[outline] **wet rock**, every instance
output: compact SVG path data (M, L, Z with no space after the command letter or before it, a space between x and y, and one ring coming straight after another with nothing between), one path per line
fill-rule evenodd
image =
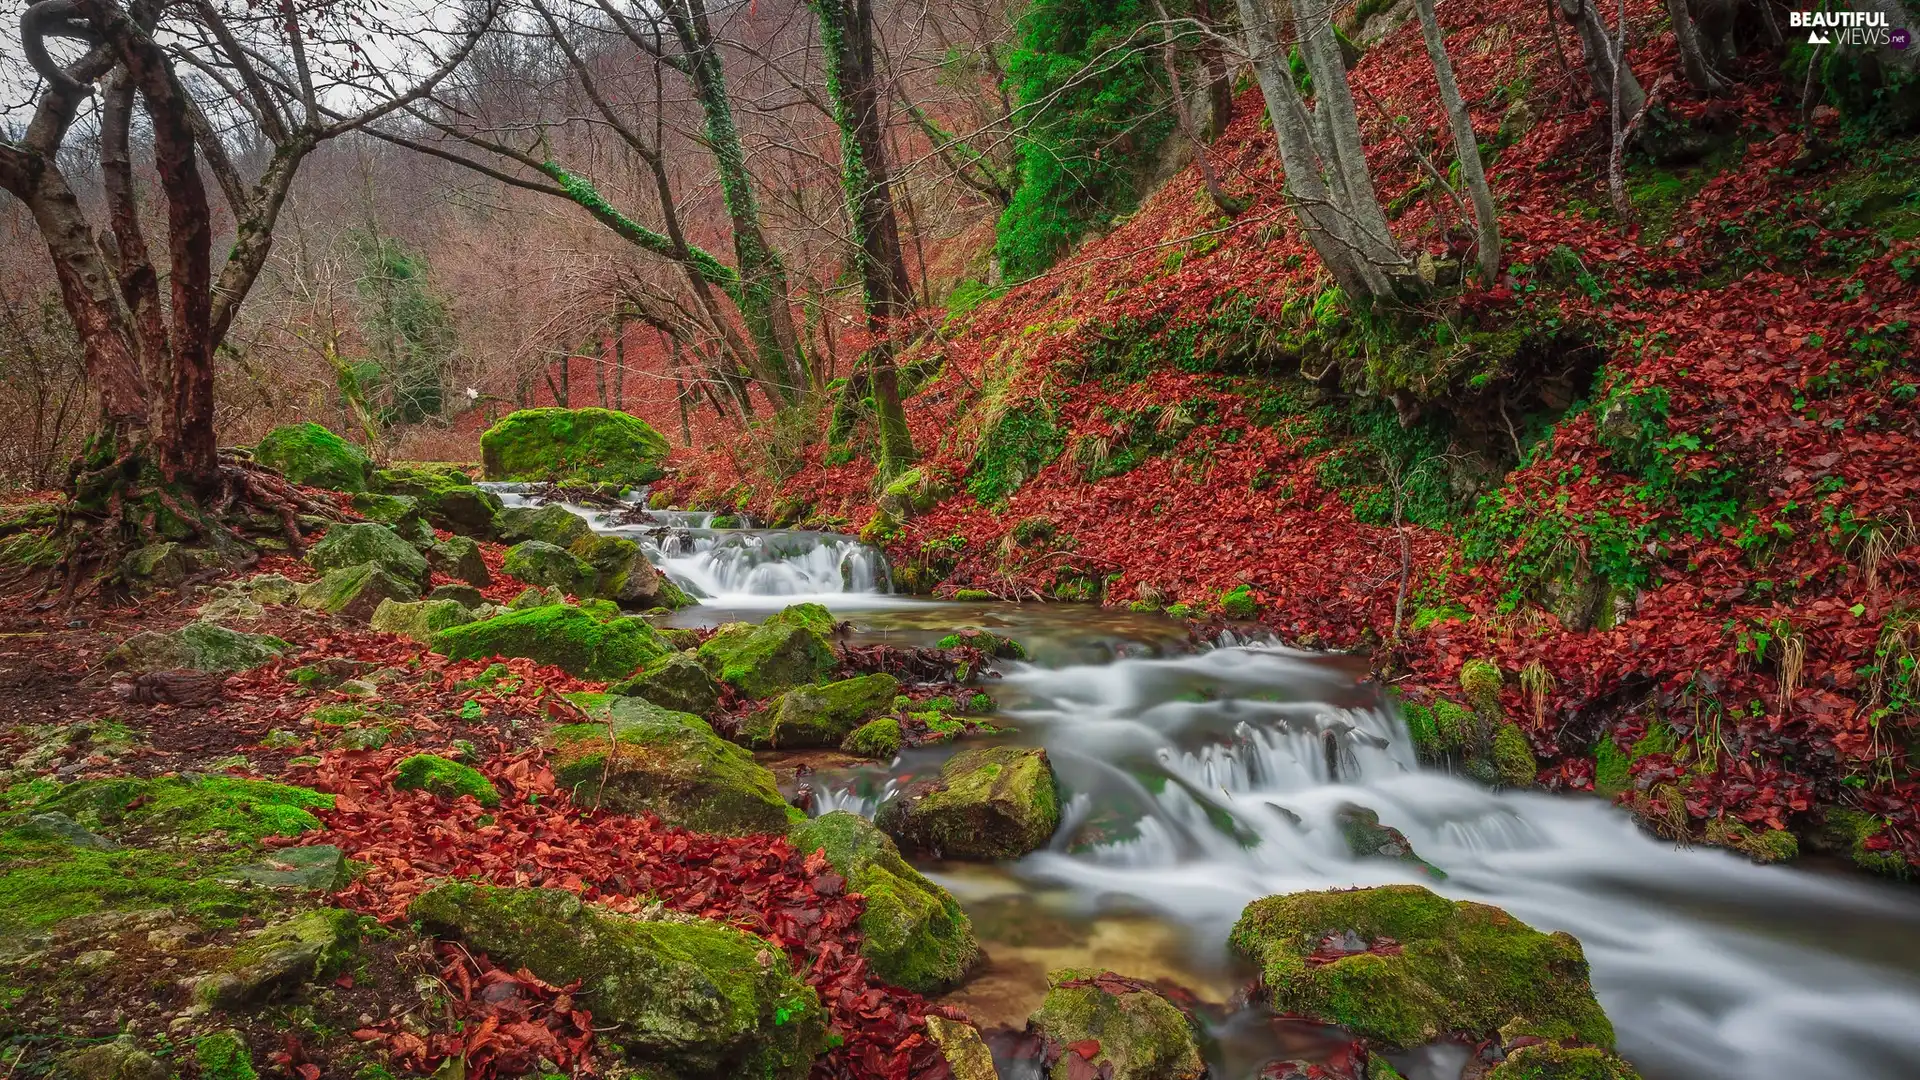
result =
M505 508L495 515L494 524L501 542L511 544L534 540L564 548L592 533L585 521L557 503L536 508L523 506Z
M227 869L215 875L215 880L232 883L248 883L270 887L333 891L346 876L346 860L342 850L329 844L280 849L267 859Z
M963 859L998 860L1018 857L1044 846L1060 824L1059 794L1045 749L1004 746L964 750L947 761L936 779L915 782L896 794L877 812L875 822L907 850Z
M321 611L360 621L370 620L381 605L388 601L412 602L419 598L419 590L412 581L392 575L377 565L370 563L330 571L303 588L299 597L299 606L304 609Z
M890 761L898 755L902 744L902 732L899 720L891 716L883 716L867 722L848 734L839 747L847 753L883 761Z
M835 812L795 825L787 835L795 850L807 853L823 850L834 869L845 877L848 890L862 894L867 902L859 924L863 937L861 952L881 979L920 993L935 993L957 984L981 958L969 920L949 893L923 876L904 860L892 840L867 820L848 812Z
M427 598L431 600L452 600L471 610L476 609L487 603L483 594L476 588L468 584L449 583L436 586Z
M939 648L973 647L995 658L1024 660L1029 656L1024 647L1016 640L984 630L968 628L942 638L936 643Z
M1063 1050L1049 1074L1051 1080L1063 1080L1084 1075L1101 1075L1116 1080L1202 1080L1208 1068L1196 1042L1194 1027L1188 1016L1147 983L1095 970L1065 969L1048 973L1048 993L1041 1007L1029 1020L1029 1027ZM1085 1064L1077 1067L1071 1059L1078 1056Z
M521 543L507 550L502 567L508 575L531 585L551 587L565 594L581 597L595 596L599 575L593 567L566 549L542 541L530 540Z
M661 466L671 449L664 438L648 424L631 414L596 408L540 408L515 411L502 418L480 436L484 475L490 480L547 481L564 484L606 484L637 486L651 483L665 474Z
M1532 787L1537 775L1538 763L1526 734L1516 725L1510 722L1501 725L1494 737L1491 749L1491 759L1500 776L1503 785L1512 788Z
M217 970L201 978L194 986L194 997L197 1002L225 1011L251 1007L296 990L301 985L326 979L338 971L353 955L360 939L360 916L345 910L328 908L304 912L269 925L240 947Z
M435 543L424 552L429 566L437 572L475 586L491 585L492 578L476 541L464 536L455 536Z
M418 550L389 527L369 522L335 524L308 552L305 559L308 565L324 572L374 564L395 578L413 585L416 594L428 579L429 568L426 559Z
M469 537L488 538L493 535L493 517L502 508L499 497L474 485L466 474L456 469L413 466L379 470L374 477L373 486L386 493L409 496L417 500L421 512L433 527Z
M403 790L425 790L436 796L450 801L463 796L471 797L484 807L499 806L500 795L490 780L470 766L434 755L420 754L405 758L396 768L394 787Z
M954 1080L998 1080L991 1050L974 1026L948 1019L936 1013L929 1013L925 1018L926 1036L939 1050L951 1073Z
M276 637L238 632L202 619L172 632L143 631L130 637L110 654L109 662L133 671L188 670L206 672L230 672L247 670L278 658L292 649L290 644Z
M455 659L475 659L523 657L562 668L578 677L602 680L623 679L643 664L672 652L644 620L617 616L606 617L572 605L548 604L516 610L439 632L431 638L431 649Z
M700 663L696 654L690 650L675 653L650 662L631 678L608 687L609 693L643 698L665 709L705 716L713 711L719 700L720 688Z
M1400 830L1382 824L1376 811L1353 804L1344 804L1336 811L1335 820L1348 849L1357 858L1382 858L1393 859L1417 865L1435 879L1444 879L1446 874L1420 857Z
M826 1017L813 991L793 975L785 951L754 935L715 922L667 913L654 920L613 914L562 890L496 888L457 884L432 889L411 903L408 914L432 933L458 939L506 969L525 968L551 984L579 983L599 1026L634 1059L663 1066L679 1076L711 1078L754 1077L800 1079L828 1044Z
M551 734L555 780L573 793L575 803L631 813L652 812L667 822L698 831L734 835L785 831L796 812L790 810L778 791L772 773L741 748L717 736L704 720L689 714L670 711L639 698L600 694L574 694L567 697L588 712L591 722L556 728Z
M448 599L414 601L410 602L387 599L378 606L370 620L370 629L396 634L426 644L439 631L475 621L475 614L457 601Z
M1484 1076L1484 1080L1640 1080L1639 1074L1626 1062L1609 1051L1595 1047L1571 1047L1555 1041L1528 1040L1525 1045L1509 1048L1502 1063Z
M264 437L255 449L254 457L257 462L279 471L294 483L338 491L357 492L366 490L372 462L365 452L321 425L305 422L275 428Z
M54 1064L52 1075L56 1080L170 1080L171 1072L164 1064L140 1048L138 1043L132 1036L122 1036L114 1040L64 1054Z
M691 605L694 600L659 572L646 558L638 544L624 538L595 535L574 541L569 550L593 567L598 574L595 595L611 600L628 610L675 609Z
M1613 1047L1613 1028L1594 999L1580 943L1567 933L1541 934L1499 909L1482 904L1450 901L1416 885L1343 891L1305 892L1260 899L1247 907L1230 935L1230 947L1258 965L1265 994L1277 1011L1344 1027L1382 1049L1407 1049L1456 1033L1483 1040L1499 1032ZM1351 951L1355 937L1368 946L1364 952Z
M892 675L877 673L820 685L800 686L786 692L746 719L740 731L741 741L754 749L823 747L838 746L863 721L891 707L899 685Z
M752 698L766 698L792 687L813 683L831 672L837 662L832 646L833 620L824 607L817 604L798 604L783 610L757 625L740 623L723 625L697 652L702 663L716 679L731 684Z

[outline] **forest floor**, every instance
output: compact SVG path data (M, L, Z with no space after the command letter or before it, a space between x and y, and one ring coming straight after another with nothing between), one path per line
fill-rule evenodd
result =
M904 356L909 422L923 462L888 492L865 453L866 423L830 431L826 416L782 416L713 451L684 457L666 487L676 503L855 531L887 547L899 580L927 591L1157 607L1204 620L1248 616L1299 645L1365 651L1406 702L1428 708L1458 695L1462 666L1483 657L1503 672L1500 709L1524 728L1545 786L1613 793L1674 839L1727 843L1769 860L1814 845L1890 874L1920 863L1920 660L1920 245L1920 138L1801 104L1799 87L1763 56L1744 63L1734 90L1710 99L1684 90L1660 4L1635 0L1633 65L1696 144L1684 163L1626 156L1627 225L1609 208L1604 104L1586 99L1534 5L1502 0L1441 10L1459 79L1490 163L1506 246L1503 271L1399 320L1349 314L1294 231L1256 91L1208 154L1230 193L1253 201L1237 218L1220 215L1191 167L1043 276L1002 289L967 288L938 331ZM1427 182L1413 155L1445 130L1417 32L1405 26L1368 51L1351 74L1381 195L1405 243L1442 261L1461 251L1462 217Z

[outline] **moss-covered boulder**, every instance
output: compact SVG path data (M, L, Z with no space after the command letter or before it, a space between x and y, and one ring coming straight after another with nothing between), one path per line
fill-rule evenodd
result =
M456 536L436 542L425 550L424 554L431 569L440 574L477 586L486 586L492 583L491 574L476 542L466 536Z
M419 590L412 581L394 576L379 566L369 563L330 571L303 588L299 596L299 607L321 611L357 620L370 620L382 604L388 601L412 602L419 599Z
M558 727L551 734L555 778L579 804L633 813L652 813L669 823L702 832L736 835L783 832L798 815L779 794L772 773L741 748L720 738L704 720L690 714L670 711L639 698L602 694L573 694L568 698L587 712L590 722Z
M371 461L364 451L319 424L305 422L275 428L264 437L254 451L255 461L279 471L294 483L344 492L367 491Z
M878 507L896 521L906 521L925 513L952 494L953 488L938 477L918 466L902 472L885 485L877 501Z
M171 1080L172 1072L165 1064L143 1049L135 1038L124 1035L110 1041L67 1052L54 1061L51 1076L56 1080Z
M184 841L216 836L235 843L254 843L267 836L292 836L323 827L311 811L333 807L333 796L298 787L257 780L226 777L161 777L152 779L125 778L81 781L65 786L33 805L36 813L61 813L89 829L131 827L151 836Z
M902 728L898 718L891 716L882 716L869 721L850 732L840 744L840 748L847 753L888 762L898 755L902 744Z
M544 604L516 610L439 632L432 637L431 649L454 659L477 659L522 657L559 667L579 677L601 680L620 680L645 663L672 651L643 619L616 616L609 618L572 605Z
M231 672L247 670L279 658L293 650L288 642L273 636L236 631L202 619L171 632L144 631L128 638L109 655L109 662L135 671L186 670L206 672Z
M594 534L574 541L568 548L573 554L594 568L597 573L596 595L613 601L629 610L675 609L693 604L692 598L668 579L648 561L638 544L624 538Z
M194 998L201 1003L224 1011L254 1007L309 983L320 981L338 972L353 957L360 938L361 916L331 907L306 911L266 926L194 985Z
M1613 1048L1613 1028L1594 998L1580 942L1564 932L1542 934L1494 906L1449 900L1418 886L1404 885L1346 891L1297 893L1260 899L1247 907L1229 937L1232 949L1257 964L1264 992L1275 1010L1344 1027L1384 1049L1412 1048L1455 1033L1475 1039L1527 1036Z
M486 539L493 535L494 517L501 509L501 501L497 495L473 485L467 476L457 470L438 470L415 466L380 470L374 475L373 486L384 493L407 496L416 500L420 511L432 526L464 536Z
M410 602L389 599L382 602L370 619L370 629L396 634L426 644L439 631L474 621L475 616L470 609L453 599L433 599Z
M429 568L426 558L413 546L388 527L371 522L337 523L308 551L304 561L322 572L369 564L376 565L395 577L421 588L427 580Z
M251 1052L242 1034L232 1028L200 1036L193 1042L193 1060L199 1071L200 1080L257 1080L258 1074L253 1064Z
M594 568L565 549L542 541L530 540L514 546L507 551L502 566L507 575L531 585L553 587L565 594L581 597L595 596L599 575Z
M647 423L629 414L594 408L575 409L543 408L516 411L502 418L480 437L485 478L496 480L572 483L610 483L628 486L648 484L664 475L662 466L671 449L665 439Z
M1552 1041L1529 1041L1523 1045L1506 1048L1504 1061L1491 1071L1484 1074L1484 1080L1640 1080L1640 1075L1632 1066L1612 1053L1597 1047L1571 1046Z
M800 1080L828 1045L826 1015L813 991L793 974L785 951L754 935L716 922L668 913L652 919L619 915L585 903L572 893L547 889L508 889L456 884L432 889L411 903L408 914L432 934L455 938L508 970L525 968L551 984L579 983L598 1026L643 1067L654 1065L682 1078Z
M939 648L958 648L965 647L977 649L989 656L1003 659L1026 660L1029 656L1023 645L1014 639L976 628L966 628L943 637L936 643Z
M922 993L936 993L958 983L981 957L969 920L949 893L926 878L905 861L890 838L865 819L847 812L833 812L794 826L788 836L795 849L809 854L823 850L834 869L846 878L848 889L866 898L860 926L863 937L861 952L881 980Z
M628 680L609 686L609 693L645 699L663 708L705 717L718 705L720 688L702 665L694 652L688 650L661 657L649 663Z
M960 859L996 860L1018 858L1047 844L1060 822L1059 791L1045 749L1003 746L969 749L956 754L945 763L937 778L913 782L880 806L875 822L907 850Z
M1065 969L1048 972L1048 991L1041 1008L1029 1018L1029 1027L1063 1050L1048 1074L1051 1080L1097 1075L1117 1080L1202 1080L1208 1069L1198 1045L1194 1026L1190 1018L1151 986L1140 981L1096 970Z
M471 766L432 754L417 754L402 760L395 769L394 788L405 790L423 790L449 801L465 796L471 797L483 807L497 807L501 797L491 781Z
M1534 785L1538 770L1538 763L1528 736L1515 724L1509 722L1501 725L1494 735L1491 751L1492 760L1505 786L1513 788L1524 788Z
M825 747L837 746L867 719L890 708L900 685L894 677L881 672L819 685L800 686L785 692L746 719L740 730L740 741L755 749Z
M697 650L700 660L716 678L755 698L769 697L789 688L814 683L831 672L837 662L831 642L833 619L818 603L790 606L759 624L727 623Z
M538 508L522 506L505 508L496 515L494 522L500 542L512 544L533 540L568 549L576 541L593 536L587 522L558 503L553 503Z
M990 1048L973 1025L952 1020L931 1011L924 1019L927 1039L938 1049L954 1080L999 1080Z
M425 521L417 500L411 496L386 494L375 492L359 492L349 496L348 505L369 522L382 524L402 534L413 535Z

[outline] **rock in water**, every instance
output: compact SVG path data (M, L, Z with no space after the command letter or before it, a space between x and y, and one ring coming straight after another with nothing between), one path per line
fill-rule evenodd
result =
M473 485L466 474L455 469L412 466L379 470L374 475L373 486L384 493L413 497L431 525L460 535L485 539L493 536L493 517L501 508L501 499L492 493Z
M902 858L892 840L865 819L842 810L795 825L787 835L795 850L809 854L823 849L832 867L846 878L848 890L865 896L866 906L859 923L863 936L861 951L877 975L885 981L921 993L935 993L957 984L981 957L970 922L951 895L919 873Z
M375 564L394 577L412 584L417 591L427 581L429 568L426 558L414 547L386 526L369 522L335 524L307 553L305 560L309 565L324 572L369 564Z
M791 606L757 625L741 623L723 625L697 652L702 663L718 680L731 684L752 698L765 698L792 687L813 683L831 672L837 661L831 643L834 622L823 606L809 603Z
M648 484L664 475L661 465L671 450L665 439L647 423L626 413L594 408L575 409L537 408L509 413L480 436L484 474L490 480L537 481L577 484L608 483L630 486Z
M949 759L936 779L913 782L880 807L874 821L908 850L961 859L995 860L1016 858L1044 846L1060 823L1058 787L1045 749L1004 746L964 750Z
M1095 970L1064 969L1048 973L1048 993L1041 1008L1029 1019L1029 1027L1063 1050L1049 1075L1052 1080L1068 1080L1079 1075L1096 1075L1117 1080L1202 1080L1208 1068L1199 1048L1188 1016L1145 982ZM1086 1064L1077 1071L1071 1057L1080 1057Z
M254 451L255 460L282 473L293 483L346 492L367 491L371 461L363 451L321 425L307 422L275 428L264 437Z
M567 698L587 711L592 722L558 727L551 734L555 778L581 805L598 806L629 813L652 812L669 823L698 831L731 835L783 832L796 815L777 791L773 774L739 747L722 739L699 717L663 709L643 699L605 694L572 694ZM609 746L609 728L615 745Z
M686 1078L800 1080L828 1043L826 1016L813 990L793 976L785 951L754 935L714 922L671 913L654 920L618 915L582 902L575 894L559 890L497 888L454 883L431 890L411 903L408 914L432 933L457 938L508 970L524 967L547 982L563 986L577 980L596 1020L637 1063L658 1065Z
M877 673L815 686L800 686L786 692L745 720L740 733L741 741L755 749L839 746L862 722L890 707L899 685L892 675Z
M1335 819L1349 851L1357 858L1388 858L1419 865L1434 879L1444 879L1446 874L1420 857L1402 832L1381 823L1377 813L1370 809L1349 803L1341 806L1336 812Z
M616 615L606 617L572 605L552 603L505 612L495 617L444 630L433 636L431 649L455 659L475 659L523 657L559 667L578 677L602 680L622 679L646 662L672 652L644 620Z
M692 651L683 651L651 661L631 678L608 688L610 693L643 698L665 709L705 717L718 705L720 689Z
M1615 1032L1593 995L1580 942L1564 932L1545 935L1487 904L1451 901L1418 886L1404 885L1347 891L1305 892L1260 899L1247 907L1230 935L1230 947L1259 965L1264 992L1275 1010L1346 1028L1381 1049L1408 1049L1459 1033L1475 1040L1533 1038L1611 1050Z

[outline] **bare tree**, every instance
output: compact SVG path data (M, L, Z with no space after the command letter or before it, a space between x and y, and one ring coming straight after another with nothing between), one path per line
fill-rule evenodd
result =
M1471 199L1477 228L1479 268L1484 282L1491 283L1499 270L1501 242L1496 209L1471 124L1471 119L1457 84L1435 11L1435 0L1415 0L1427 52L1434 71L1441 101L1449 122L1463 181Z

